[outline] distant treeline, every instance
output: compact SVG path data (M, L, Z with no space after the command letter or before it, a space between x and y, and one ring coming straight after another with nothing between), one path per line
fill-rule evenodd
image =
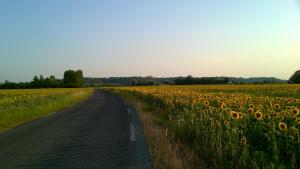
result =
M170 77L160 78L149 76L145 77L120 77L98 78L84 78L85 84L88 86L114 86L118 85L127 86L135 86L158 85L165 85L163 84L172 85L178 85L199 84L254 84L277 83L286 83L286 81L272 77L260 77L246 78L224 77L200 77L202 78L189 76L185 77Z
M247 78L225 77L194 77L190 76L184 77L163 77L159 78L150 76L144 77L140 77L136 76L132 77L119 77L97 78L91 78L89 77L83 78L83 74L81 70L75 71L69 70L64 72L64 79L57 79L53 76L48 77L44 78L43 76L35 76L31 82L24 82L16 83L7 81L4 83L0 84L0 88L4 89L39 88L61 88L65 87L69 88L74 87L82 87L87 86L87 87L110 86L142 86L165 85L182 85L205 84L254 84L287 83L300 83L300 71L296 71L291 77L288 81L272 77L255 77Z
M3 89L26 89L45 88L77 88L82 87L84 86L83 73L81 70L73 71L75 70L69 70L64 72L64 76L63 79L56 79L55 76L52 76L44 78L41 74L38 78L38 76L34 76L32 81L30 82L22 82L18 83L6 81L2 84L0 84L0 88Z
M161 84L172 84L170 83L174 82L175 78L171 79L165 78L156 78L151 76L143 77L139 77L136 76L132 77L118 77L100 78L88 78L90 77L84 78L85 85L88 86L131 86L149 86Z
M181 79L181 78L176 79L174 83L177 85L185 85L202 84L227 84L229 83L229 79L225 77L224 78L212 77L205 77L197 78L190 76L185 77L187 78Z

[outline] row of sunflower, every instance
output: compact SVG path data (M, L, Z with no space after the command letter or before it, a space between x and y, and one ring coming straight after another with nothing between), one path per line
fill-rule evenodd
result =
M299 90L300 86L283 86L279 85L270 87L274 90L268 90L272 95L264 94L266 89L258 86L254 93L255 85L246 87L244 86L234 86L238 92L228 92L227 86L168 86L146 87L119 87L113 88L115 91L132 96L140 100L156 109L160 109L166 116L165 120L161 123L173 133L175 139L178 139L190 146L201 158L205 160L209 168L300 168L300 137L299 133L300 127L299 99L290 97L278 97L277 92L282 94L282 89L286 93L290 90L293 95L295 90Z
M7 130L30 120L37 118L46 114L66 107L70 104L74 103L82 98L87 97L92 91L92 89L18 89L8 90L0 90L0 132Z

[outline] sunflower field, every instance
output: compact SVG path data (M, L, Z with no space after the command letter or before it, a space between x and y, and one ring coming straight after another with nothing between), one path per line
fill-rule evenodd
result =
M92 89L29 89L17 89L15 90L0 90L0 132L14 127L23 123L37 118L42 116L59 110L71 105L88 97L92 93Z
M173 139L177 139L186 144L198 154L200 158L204 160L208 168L257 168L272 169L279 168L283 169L300 168L300 136L299 132L300 128L300 85L215 85L211 86L165 86L143 87L116 87L109 89L120 94L132 97L161 112L162 116L159 121L169 132L173 134Z

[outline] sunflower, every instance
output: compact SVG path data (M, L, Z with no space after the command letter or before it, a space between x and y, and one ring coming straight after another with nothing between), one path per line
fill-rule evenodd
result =
M240 139L240 143L244 145L247 144L247 140L245 136L244 136Z
M240 120L243 116L243 113L239 112L238 111L239 118Z
M209 101L206 100L204 103L205 106L209 106Z
M290 106L286 106L286 110L290 110L292 108Z
M284 111L283 112L284 116L288 116L292 113L291 112L290 110L286 110Z
M254 109L252 108L250 108L246 111L249 113L253 113L254 111Z
M272 116L268 115L263 116L266 118L264 119L271 119L271 117Z
M239 114L237 112L233 111L230 112L231 117L235 119L239 119Z
M229 125L229 122L226 120L224 120L224 125L227 126Z
M293 110L291 111L294 116L300 115L299 114L299 109L295 107L296 108L291 109Z
M220 103L220 105L221 109L225 109L226 108L226 104L224 103Z
M280 105L279 104L275 104L274 108L275 106L275 109L279 109L280 107Z
M254 105L252 104L250 104L249 107L250 108L254 109Z
M258 111L254 113L254 117L258 120L262 120L263 116L264 115L260 112Z
M300 125L300 118L298 118L295 120L296 124Z
M283 122L279 122L279 130L284 131L288 130L287 129L287 125Z
M271 115L275 118L278 118L280 113L273 113L273 115Z

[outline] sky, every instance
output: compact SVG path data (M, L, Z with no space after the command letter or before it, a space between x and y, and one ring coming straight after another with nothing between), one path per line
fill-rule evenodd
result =
M96 0L0 0L0 82L5 80L14 81L30 81L34 75L54 76L61 78L65 70L72 69L82 69L85 77L134 76L154 76L158 77L185 76L189 75L202 77L207 76L264 77L270 76L284 79L288 79L294 71L300 69L300 5L299 0L191 0L111 0L107 1Z

